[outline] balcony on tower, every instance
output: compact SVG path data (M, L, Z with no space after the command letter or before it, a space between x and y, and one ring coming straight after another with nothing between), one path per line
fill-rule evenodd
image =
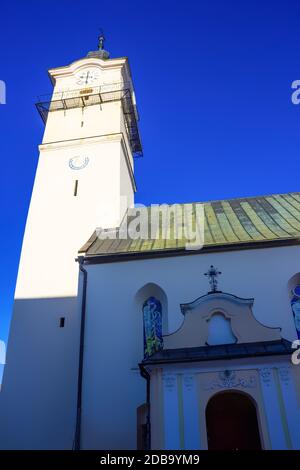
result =
M39 96L36 106L43 121L46 124L49 114L59 111L67 112L72 109L81 108L83 113L85 108L93 106L98 106L101 111L103 106L107 103L120 102L124 118L124 125L132 153L133 157L139 157L143 156L142 147L138 125L139 116L137 110L133 91L129 83L120 82L98 86L88 86L85 88L56 92L51 95L43 95Z

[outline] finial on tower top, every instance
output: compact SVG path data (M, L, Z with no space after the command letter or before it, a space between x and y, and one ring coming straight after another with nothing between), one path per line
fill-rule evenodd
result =
M100 34L98 38L98 48L99 50L103 50L104 49L104 45L105 37L102 29L100 29Z
M98 38L98 50L96 51L90 51L87 55L87 57L90 57L99 58L103 60L108 60L110 55L109 52L104 49L104 45L105 37L102 29L100 29L100 34Z

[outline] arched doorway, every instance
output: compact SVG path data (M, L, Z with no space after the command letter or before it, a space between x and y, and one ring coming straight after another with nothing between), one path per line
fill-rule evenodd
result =
M246 449L253 450L262 449L257 417L256 407L251 397L243 393L232 391L219 392L211 398L208 403L206 409L206 418L208 450L235 450Z

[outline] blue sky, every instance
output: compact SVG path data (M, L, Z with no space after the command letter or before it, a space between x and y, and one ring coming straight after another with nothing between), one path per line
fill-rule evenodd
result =
M5 1L1 3L0 54L0 78L7 84L7 105L0 105L1 205L0 324L0 338L7 339L13 296L22 239L38 156L38 145L42 140L43 124L34 106L37 95L51 93L51 85L47 75L47 68L64 65L84 56L96 47L99 27L104 28L107 38L106 46L114 57L128 55L134 79L141 121L140 125L145 157L136 162L137 194L136 201L144 204L185 202L292 191L299 191L300 107L291 103L291 82L300 78L299 29L300 5L298 1L238 0L170 1L166 0L138 1L134 0L109 2L73 0L18 0Z

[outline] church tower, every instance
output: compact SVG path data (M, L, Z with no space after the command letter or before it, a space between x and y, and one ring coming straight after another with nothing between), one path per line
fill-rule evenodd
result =
M37 108L45 124L45 130L42 143L39 147L40 153L24 236L15 294L14 310L11 325L0 403L0 440L2 448L29 448L34 441L36 448L72 448L74 437L76 404L80 319L78 308L78 264L76 260L78 251L97 227L106 228L118 226L127 208L133 205L136 188L134 176L134 157L141 156L142 151L137 122L138 117L131 75L127 57L111 59L103 47L104 37L100 35L98 50L89 52L87 56L67 66L50 69L49 75L54 88L52 96L40 98ZM45 415L47 407L52 411Z
M96 227L106 228L118 226L127 208L134 204L135 184L133 166L133 157L141 154L141 146L137 125L137 114L133 86L127 58L109 59L109 54L103 48L103 35L99 39L99 50L89 53L87 57L74 62L70 65L49 70L49 75L54 88L51 100L42 98L37 107L45 123L45 130L43 140L40 146L40 155L25 232L16 291L16 298L56 297L76 294L77 282L77 268L73 261L77 251L89 237ZM56 268L59 259L60 269Z

